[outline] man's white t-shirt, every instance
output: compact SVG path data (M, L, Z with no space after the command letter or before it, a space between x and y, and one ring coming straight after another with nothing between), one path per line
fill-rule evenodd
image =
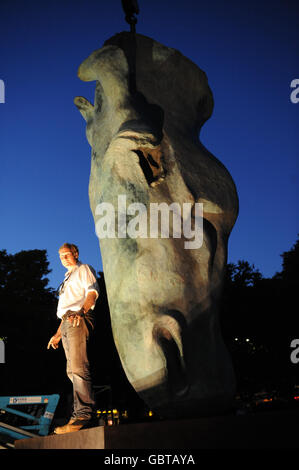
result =
M57 311L57 316L61 319L64 314L69 310L78 311L82 308L89 292L94 291L99 295L99 287L96 278L95 272L93 268L86 264L82 264L79 260L73 271L65 273L65 280L62 291L59 296Z

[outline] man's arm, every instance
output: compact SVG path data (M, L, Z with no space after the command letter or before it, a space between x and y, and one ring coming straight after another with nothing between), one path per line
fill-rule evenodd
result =
M83 312L86 313L95 305L98 295L96 291L90 291L88 293L83 306Z
M61 334L61 328L62 320L59 326L57 331L54 336L52 336L48 344L47 348L48 350L51 346L55 349L59 348L58 347L58 344L60 340L62 335Z
M83 315L86 313L95 305L98 295L96 291L89 291L87 295L80 313L72 315L66 319L73 324L73 327L78 326L79 326L82 318L82 313Z

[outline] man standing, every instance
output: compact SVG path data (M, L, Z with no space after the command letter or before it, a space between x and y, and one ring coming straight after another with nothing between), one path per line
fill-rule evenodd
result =
M59 341L62 340L67 362L67 374L73 384L73 410L71 418L66 425L55 428L54 433L61 434L77 431L89 424L93 417L95 404L92 387L92 383L87 349L87 345L90 334L94 327L94 317L93 310L99 294L99 289L94 270L91 266L82 263L78 260L79 254L77 245L66 243L59 248L59 254L62 265L67 269L64 280L59 289L59 297L57 315L62 321L56 333L50 340L47 347L57 349Z

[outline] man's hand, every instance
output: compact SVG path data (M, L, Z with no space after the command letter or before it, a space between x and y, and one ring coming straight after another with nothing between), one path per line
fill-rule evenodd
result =
M50 349L51 346L53 349L57 349L58 347L59 342L61 338L61 336L56 334L57 335L52 336L47 346L47 349Z
M67 321L71 323L73 327L77 327L80 325L81 321L84 316L90 309L94 307L97 297L97 292L93 291L92 291L88 293L83 306L78 312L67 311L66 320Z
M71 323L73 327L77 327L79 326L81 321L83 317L83 315L80 310L80 312L72 314L67 317L67 321Z

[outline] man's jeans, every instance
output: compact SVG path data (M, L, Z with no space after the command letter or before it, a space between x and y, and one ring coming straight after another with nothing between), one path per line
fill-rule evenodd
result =
M87 316L82 318L79 326L73 327L72 323L66 320L63 321L61 326L62 340L67 362L67 374L73 384L73 407L72 418L84 418L88 419L92 417L94 413L95 403L92 385L90 366L88 356L88 341L92 327L92 318L88 312Z

